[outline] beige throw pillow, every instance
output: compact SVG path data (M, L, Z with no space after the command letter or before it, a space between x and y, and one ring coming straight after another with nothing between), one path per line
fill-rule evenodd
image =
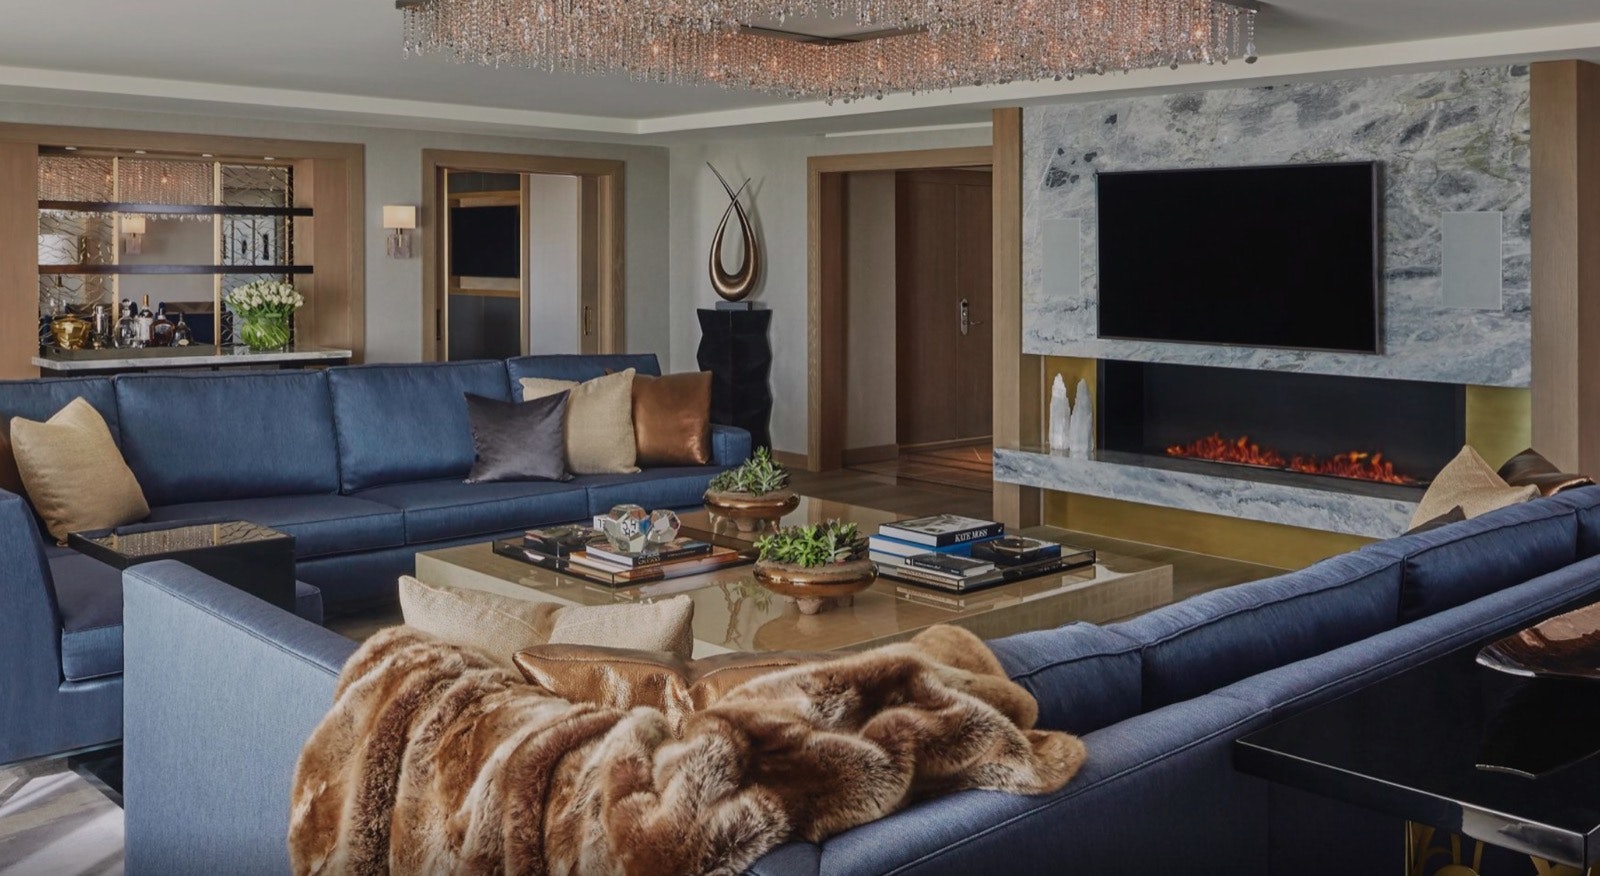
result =
M570 392L567 410L567 463L569 470L576 474L638 473L636 440L632 413L633 407L632 387L635 369L628 369L582 383L540 378L521 378L524 401L532 401L563 392Z
M693 647L693 602L685 595L661 602L592 606L569 606L507 597L485 591L428 584L408 575L400 579L399 595L405 624L455 646L479 650L500 665L514 669L513 655L520 651L546 644L568 644L667 652L682 660L690 658Z
M1411 527L1415 528L1449 513L1458 506L1468 519L1500 508L1532 500L1541 494L1537 486L1512 487L1469 445L1442 470L1429 487L1412 519Z
M144 520L150 512L141 488L121 454L104 419L85 399L77 398L43 424L17 417L11 420L10 438L19 473L28 495L52 537L64 543L69 533L111 528Z

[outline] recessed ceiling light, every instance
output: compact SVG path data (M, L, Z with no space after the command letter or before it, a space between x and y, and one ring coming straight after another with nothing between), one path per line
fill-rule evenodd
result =
M67 151L78 151L78 147L74 146L67 146L63 148Z
M212 153L203 153L201 157L206 158L210 158L214 157Z
M265 161L272 161L276 160L275 157L270 156L267 156L263 157L264 162Z
M147 154L146 150L140 149L136 149L138 150L134 150L136 154L142 155Z

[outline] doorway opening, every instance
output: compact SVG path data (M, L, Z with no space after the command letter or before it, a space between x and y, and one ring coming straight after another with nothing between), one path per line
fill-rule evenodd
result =
M424 298L424 359L433 360L500 359L529 354L600 353L619 352L622 345L622 162L425 150L424 154L425 200L423 210Z
M813 279L814 302L821 318L813 351L814 399L812 468L819 470L846 468L887 477L985 491L992 490L993 381L993 185L989 147L869 156L846 156L812 160L816 179L813 229L820 243Z

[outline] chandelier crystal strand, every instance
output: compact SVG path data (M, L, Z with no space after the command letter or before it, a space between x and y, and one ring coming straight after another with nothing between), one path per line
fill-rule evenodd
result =
M637 80L690 84L707 83L792 96L848 101L900 92L917 92L1199 63L1255 58L1254 10L1208 0L936 0L401 0L407 54L440 53L462 62L563 72L623 74ZM802 31L817 23L850 24L866 35L840 39L786 38L760 29Z

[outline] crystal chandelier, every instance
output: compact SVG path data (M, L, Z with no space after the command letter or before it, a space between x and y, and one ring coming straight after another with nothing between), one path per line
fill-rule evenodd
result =
M1254 61L1255 10L1217 0L397 0L405 22L405 47L409 54L440 52L461 61L553 71L626 74L634 79L685 84L708 83L785 95L847 101L896 92L945 90L966 86L1049 79L1195 63L1225 63L1234 57Z

